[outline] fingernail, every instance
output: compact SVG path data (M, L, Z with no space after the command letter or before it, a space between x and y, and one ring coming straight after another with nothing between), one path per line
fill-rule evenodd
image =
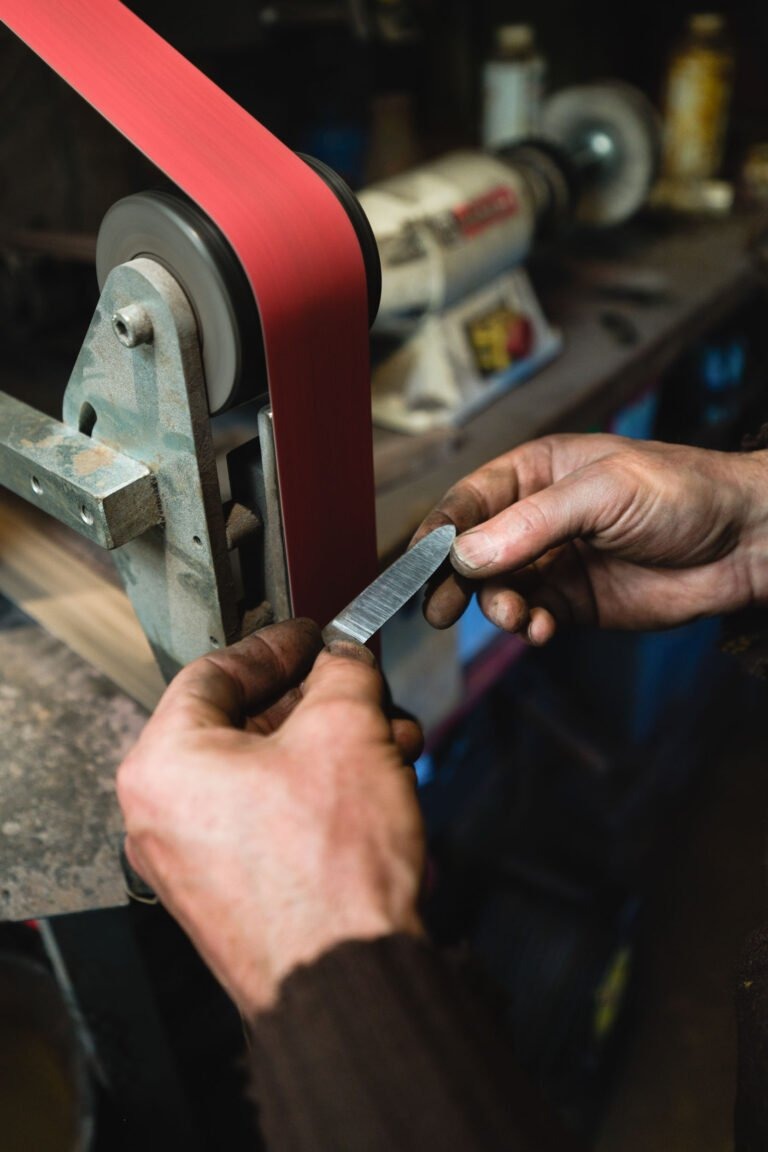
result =
M494 540L484 531L473 531L459 536L452 546L452 554L459 563L466 568L473 569L483 567L491 563L495 558L497 550Z
M374 654L366 647L351 640L334 639L330 641L326 647L328 652L336 656L355 659L365 663L372 667L376 667L376 660Z

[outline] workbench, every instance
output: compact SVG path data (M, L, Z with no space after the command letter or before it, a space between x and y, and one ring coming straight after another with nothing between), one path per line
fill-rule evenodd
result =
M564 352L533 378L511 390L461 428L415 437L375 430L379 551L383 559L402 549L421 518L454 481L492 457L536 436L553 431L579 431L603 426L613 413L666 370L686 348L757 295L764 285L760 245L763 221L754 217L672 225L641 221L598 241L577 241L536 257L530 270L549 318L564 334ZM89 609L88 566L79 544L74 573L65 573L53 555L30 575L13 562L25 507L0 502L0 590L23 604L28 618L6 608L1 615L0 744L6 753L0 766L0 917L11 918L111 904L122 899L122 883L114 849L120 838L120 822L111 783L114 769L144 724L147 711L90 667L89 652L79 643L87 632ZM149 704L159 689L147 650L132 631L137 699ZM100 610L118 613L128 645L131 621L120 606L122 593L100 574L92 577L104 590ZM128 664L117 631L105 629L114 640L113 668ZM32 617L67 641L52 639ZM71 364L60 364L62 389ZM29 372L39 371L30 350ZM69 652L74 645L87 659Z
M135 742L146 720L146 712L111 682L9 602L0 597L0 744L4 751L0 768L0 919L23 919L34 913L112 906L124 902L124 887L117 861L122 838L122 824L114 793L115 767Z

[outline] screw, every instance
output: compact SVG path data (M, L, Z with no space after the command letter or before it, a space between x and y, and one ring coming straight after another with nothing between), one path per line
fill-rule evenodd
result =
M124 346L132 348L141 344L150 343L153 338L153 328L151 318L145 309L140 304L130 304L114 313L112 320L113 329L118 339Z

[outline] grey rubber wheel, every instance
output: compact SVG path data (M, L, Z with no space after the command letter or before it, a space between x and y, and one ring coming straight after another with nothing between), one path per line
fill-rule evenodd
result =
M258 311L244 272L230 246L212 222L191 203L166 192L142 192L117 201L105 214L97 239L96 266L100 288L113 268L138 257L153 258L172 274L186 293L197 319L210 412L214 414L263 390L263 349Z

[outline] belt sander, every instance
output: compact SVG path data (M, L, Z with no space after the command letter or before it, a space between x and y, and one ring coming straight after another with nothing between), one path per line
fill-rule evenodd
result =
M51 420L18 400L0 393L0 482L114 554L120 576L164 675L264 623L294 614L330 621L376 574L368 327L383 302L378 328L400 345L374 375L374 414L384 424L411 431L459 420L558 351L559 336L547 323L520 264L541 228L572 216L601 226L623 220L642 203L653 175L656 145L654 116L637 92L618 85L569 90L552 98L546 113L547 140L524 143L499 155L458 154L363 193L359 203L339 177L321 163L294 155L117 0L0 0L1 19L173 181L178 193L139 193L108 210L97 239L97 271L102 294L64 394L62 422ZM253 433L226 455L217 450L217 430L227 410L241 405Z
M186 662L272 619L306 614L324 623L371 581L377 570L367 330L377 308L381 287L378 249L363 211L341 179L319 162L297 157L116 0L0 0L0 18L173 181L179 193L141 193L120 201L107 212L98 237L96 261L101 297L66 387L60 423L8 395L0 394L0 482L113 554L120 576L164 675L169 678ZM229 408L245 405L253 432L224 458L217 451L216 425Z

